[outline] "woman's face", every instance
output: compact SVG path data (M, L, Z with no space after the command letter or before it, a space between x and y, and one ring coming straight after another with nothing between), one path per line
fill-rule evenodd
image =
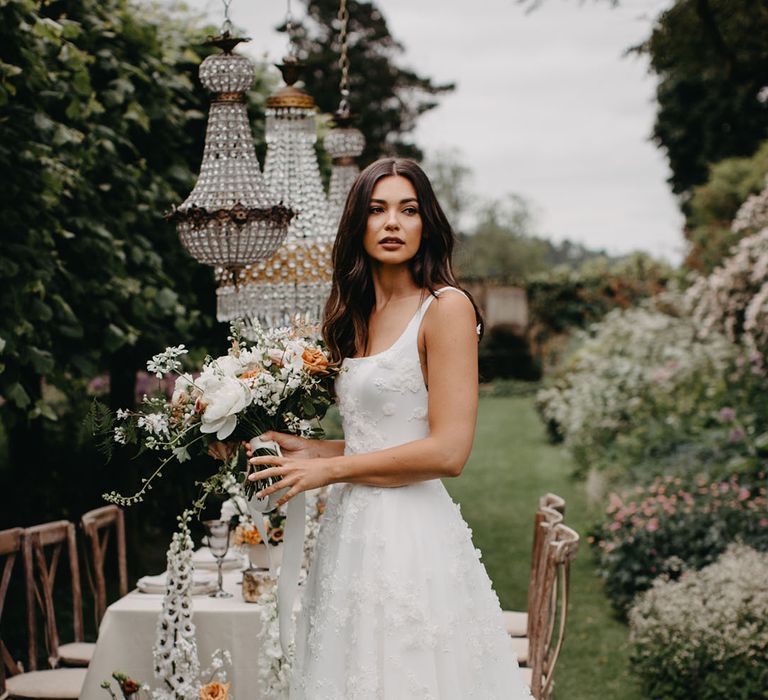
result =
M371 259L383 265L393 265L404 264L413 258L420 248L422 237L422 223L416 191L410 181L402 176L393 175L379 179L374 188L369 205L369 210L363 244L365 251Z

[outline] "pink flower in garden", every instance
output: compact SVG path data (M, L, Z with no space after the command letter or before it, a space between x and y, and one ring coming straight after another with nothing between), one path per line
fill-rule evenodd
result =
M739 501L743 501L749 498L750 497L750 493L748 489L742 487L738 494L738 499Z
M729 434L729 442L734 443L740 442L747 436L742 428L736 427L731 430Z
M768 527L768 518L763 518L759 521L759 525L762 527Z
M735 410L730 407L722 407L719 412L719 419L724 423L729 423L735 420L736 414Z
M646 523L645 529L650 532L656 532L659 528L659 522L657 518L652 518Z
M608 526L608 530L611 531L616 531L621 528L621 523L618 521L614 521Z

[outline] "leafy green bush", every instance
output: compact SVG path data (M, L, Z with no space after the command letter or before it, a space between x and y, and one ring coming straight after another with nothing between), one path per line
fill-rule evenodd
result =
M677 582L658 578L651 589L639 597L629 613L633 667L640 677L647 697L653 700L754 700L768 698L768 586L768 554L757 552L743 545L731 545L716 562L697 572L689 572Z
M559 372L537 398L540 412L552 431L560 435L572 452L579 473L593 467L623 473L633 463L647 456L664 453L684 436L695 434L714 422L716 413L728 396L728 370L736 361L738 349L723 336L713 333L705 339L698 338L696 325L677 309L678 299L670 296L671 303L664 307L659 300L641 307L613 311L580 337L581 343L565 361Z
M529 302L530 324L529 336L534 350L547 366L558 359L559 337L601 320L610 310L627 308L664 290L673 274L669 267L645 254L638 253L619 260L598 257L586 260L576 270L563 264L545 273L528 277L525 284Z
M745 230L735 230L731 224L740 207L750 194L759 192L763 187L768 168L768 141L764 141L753 156L727 158L710 167L709 178L705 184L695 187L688 206L685 234L691 245L686 260L687 266L704 273L712 272L729 255L732 248L745 234Z
M636 595L650 587L654 579L663 574L674 580L687 570L698 569L710 563L737 538L761 551L768 551L768 502L765 485L734 476L727 480L709 482L702 477L687 481L679 477L658 478L648 487L637 487L623 494L611 493L607 513L608 518L591 531L588 538L597 562L598 574L604 579L606 592L618 612L624 614ZM762 473L757 478L762 481L766 476Z

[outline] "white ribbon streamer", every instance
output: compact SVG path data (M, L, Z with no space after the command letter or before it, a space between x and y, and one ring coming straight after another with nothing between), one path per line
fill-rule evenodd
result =
M278 609L280 640L284 656L288 658L293 642L294 633L293 620L293 608L297 591L301 565L303 560L306 516L305 494L303 491L289 501L286 508L287 517L284 532L284 540L283 555L277 587ZM260 500L254 497L248 500L248 507L263 541L266 545L271 576L276 576L276 568L268 540L264 515L275 509L277 502L287 489L283 489ZM264 441L254 438L249 442L254 451L258 449L266 449L274 452L279 456L283 456L279 444L273 441Z

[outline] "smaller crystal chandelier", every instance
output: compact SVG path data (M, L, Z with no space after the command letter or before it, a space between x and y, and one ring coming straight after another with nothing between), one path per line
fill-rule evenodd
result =
M362 153L365 146L365 140L361 131L351 126L353 120L349 104L349 66L347 32L349 18L345 0L340 0L338 18L340 25L339 40L340 48L339 59L341 100L337 111L334 116L334 128L328 132L323 141L326 150L332 159L332 165L328 199L334 226L338 225L350 188L359 173L359 167L355 161Z
M340 110L334 116L334 128L328 132L323 141L324 147L332 159L332 165L329 189L329 205L335 226L338 226L349 191L360 171L355 159L362 154L365 144L363 133L350 125L352 118L348 111Z
M166 217L175 223L183 244L194 258L202 263L222 268L233 281L245 265L272 256L286 237L289 223L293 214L288 208L276 202L261 175L246 109L245 93L254 81L254 70L251 61L244 56L232 53L235 46L246 39L230 36L229 3L225 0L225 23L221 36L211 38L205 43L222 49L223 53L209 56L200 64L199 75L202 83L212 94L202 162L198 179L189 197Z
M329 291L332 273L331 262L334 228L325 193L323 189L315 147L317 137L315 120L316 106L313 98L295 85L302 67L294 55L288 55L280 67L286 84L267 99L266 122L267 153L264 172L270 191L298 213L290 223L287 239L272 258L250 264L240 271L236 280L229 280L221 270L217 292L217 319L222 322L240 317L270 328L298 322L313 325L319 323Z

